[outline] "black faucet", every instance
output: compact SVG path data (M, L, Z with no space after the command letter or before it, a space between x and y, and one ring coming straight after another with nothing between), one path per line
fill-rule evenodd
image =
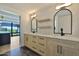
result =
M59 29L61 30L61 36L63 36L64 35L63 30L63 28Z

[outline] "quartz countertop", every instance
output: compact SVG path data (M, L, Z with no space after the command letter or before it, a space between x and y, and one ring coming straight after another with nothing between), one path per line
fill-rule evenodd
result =
M63 40L68 40L75 41L79 41L79 38L78 37L68 36L55 35L47 35L34 33L24 33L27 34L39 36L47 37L51 38L55 38Z

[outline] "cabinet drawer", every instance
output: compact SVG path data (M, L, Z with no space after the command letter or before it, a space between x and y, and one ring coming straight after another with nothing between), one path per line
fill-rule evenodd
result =
M32 37L35 41L37 38L37 36L32 36Z
M35 44L38 43L34 40L33 40L30 42Z
M37 47L36 46L32 46L32 50L33 49L37 50Z
M40 43L39 41L38 46L38 47L45 48L46 48L46 43Z
M35 46L38 45L37 42L32 41L31 44L31 46Z
M32 45L31 49L37 52L38 50L37 45Z
M37 43L38 42L37 39L33 39L32 37L31 43Z
M32 40L31 41L35 43L38 42L37 37L36 36L32 36Z
M38 37L38 42L44 44L42 43L46 44L46 38L42 37Z
M39 48L38 50L39 54L44 55L46 55L46 49Z

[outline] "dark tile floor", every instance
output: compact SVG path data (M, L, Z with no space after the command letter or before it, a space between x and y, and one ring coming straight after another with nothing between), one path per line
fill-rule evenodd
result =
M0 55L1 56L41 56L28 48L24 47L20 47L22 48L17 48L4 54Z

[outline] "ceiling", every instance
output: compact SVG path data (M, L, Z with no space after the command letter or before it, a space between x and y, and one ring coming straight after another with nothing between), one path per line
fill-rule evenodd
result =
M53 5L51 6L55 6L59 4L55 3L3 3L1 4L0 2L0 5L5 5L18 10L22 12L24 11L25 12L29 12L33 10L38 10L45 7Z

